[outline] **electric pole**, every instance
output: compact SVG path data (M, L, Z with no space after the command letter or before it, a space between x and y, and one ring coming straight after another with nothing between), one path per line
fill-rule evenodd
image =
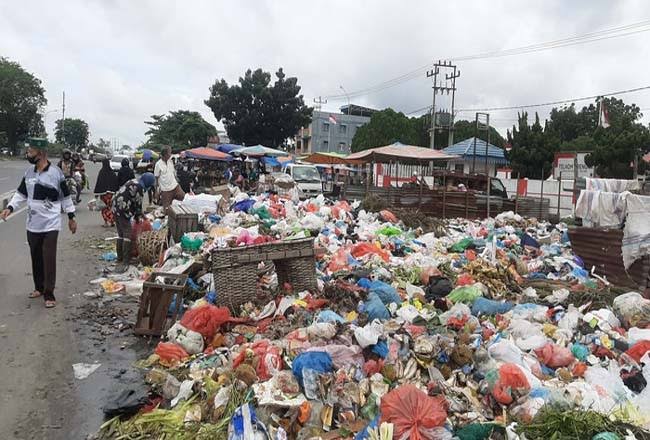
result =
M65 99L65 91L63 91L62 110L62 120L61 118L62 124L61 130L62 134L62 142L65 147Z
M327 99L322 99L320 95L317 100L315 97L313 100L316 105L315 106L317 110L317 111L321 111L321 109L322 105L327 103Z
M456 80L460 75L460 70L458 70L456 65L452 65L450 61L439 61L434 64L434 69L427 71L427 78L433 77L433 94L431 126L431 133L430 148L435 150L435 132L436 128L445 128L444 124L438 125L436 118L436 95L440 92L441 96L446 92L448 96L451 91L451 112L449 118L449 130L448 145L452 145L453 141L454 106L455 102ZM440 73L440 68L451 70L451 73L445 73L445 81L443 86L442 81L438 82L438 76ZM451 85L449 87L449 81L451 81Z

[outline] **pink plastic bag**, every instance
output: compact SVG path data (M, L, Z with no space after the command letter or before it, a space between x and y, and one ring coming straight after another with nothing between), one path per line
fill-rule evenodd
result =
M430 439L431 430L444 424L447 416L447 403L443 396L431 397L413 385L406 384L391 391L381 399L381 422L394 423L394 438L408 438L414 440L423 440Z
M354 245L351 250L351 255L356 258L362 257L369 254L373 254L377 255L381 258L386 262L388 262L390 258L390 254L386 251L370 243L365 242L361 242Z
M530 385L523 371L516 364L503 364L499 369L499 377L491 392L494 398L500 403L506 405L512 403L514 399L512 395L512 390L517 391L520 393L525 393L530 390Z
M270 344L269 340L264 340L256 342L242 350L233 361L233 369L235 369L246 360L247 352L252 351L253 355L253 359L252 363L256 370L258 378L263 381L269 380L273 375L283 369L283 362L280 349L276 346Z
M567 367L576 360L570 349L549 343L542 347L534 350L536 355L540 362L551 368Z

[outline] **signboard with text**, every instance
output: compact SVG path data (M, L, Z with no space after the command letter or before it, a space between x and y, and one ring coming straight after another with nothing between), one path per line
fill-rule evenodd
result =
M556 179L569 180L573 180L575 174L574 167L577 162L577 177L594 177L594 170L592 167L588 167L585 162L585 156L590 153L584 152L579 152L577 153L556 153L553 165L553 177Z

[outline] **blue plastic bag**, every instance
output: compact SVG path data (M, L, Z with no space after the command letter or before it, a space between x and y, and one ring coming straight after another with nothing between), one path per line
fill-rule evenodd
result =
M525 232L521 238L521 245L523 246L527 246L531 247L538 248L540 247L539 243L532 237L526 233Z
M367 278L361 278L357 281L357 285L360 287L365 289L369 289L371 285L371 281Z
M257 432L264 433L267 439L268 437L268 433L265 426L257 419L253 405L247 404L236 409L235 413L233 415L228 428L228 440L247 440L256 437L255 433ZM252 432L247 430L245 427L247 424L252 427Z
M300 354L293 360L292 367L292 372L297 379L300 385L304 387L303 378L303 369L310 369L322 373L327 373L333 371L333 365L332 360L329 354L325 352L319 352L314 351L310 352L304 352Z
M235 212L239 212L239 211L248 213L247 212L252 208L255 203L256 202L252 199L248 199L241 201L234 204L232 210Z
M389 305L390 303L394 303L401 304L402 301L400 297L395 288L388 284L381 281L371 281L369 289L370 293L375 293L381 300L385 305Z
M482 297L478 297L474 302L471 307L471 311L472 315L477 316L482 315L493 316L498 314L502 314L506 313L511 310L515 306L510 302L505 302L497 301L489 299Z
M380 418L380 414L378 414L366 427L355 436L354 440L364 440L368 439L369 433L368 431L371 429L377 428L379 425Z
M390 314L388 310L382 301L376 293L371 292L368 297L364 304L364 309L368 316L369 322L375 319L384 320L390 319Z
M384 359L388 356L389 350L386 341L382 340L380 340L377 344L373 345L371 351L379 356Z
M346 320L334 311L327 309L328 310L323 310L319 312L314 321L317 322L333 322L346 323Z

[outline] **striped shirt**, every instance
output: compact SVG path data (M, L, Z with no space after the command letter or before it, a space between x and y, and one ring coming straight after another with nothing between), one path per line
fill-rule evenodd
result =
M27 206L27 231L38 233L53 231L59 231L61 227L61 211L67 213L69 218L74 218L75 207L61 169L49 163L42 172L38 172L35 166L27 169L21 182L8 207L12 212L18 209L26 202Z

